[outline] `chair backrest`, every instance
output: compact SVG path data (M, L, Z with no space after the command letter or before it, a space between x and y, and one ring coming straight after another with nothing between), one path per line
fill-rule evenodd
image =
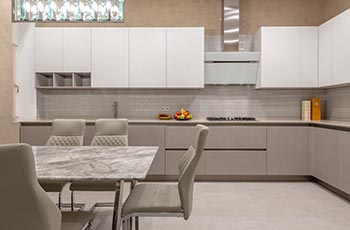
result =
M195 136L194 141L180 161L179 166L179 170L180 174L178 184L179 193L182 206L184 213L184 217L187 221L191 213L192 209L194 180L195 176L195 171L202 154L203 150L209 130L208 127L201 125L197 125L195 128Z
M85 127L85 120L81 119L55 119L52 124L52 130L51 135L49 139L46 144L48 146L83 146Z
M100 119L96 121L95 125L96 129L95 135L94 137L91 144L93 146L128 146L128 120L126 119Z
M61 230L61 213L39 184L36 176L34 159L31 146L24 144L13 144L11 145L4 145L0 146L0 189L1 193L0 200L1 207L0 212L1 219L0 224L0 229L15 230L19 229L42 230Z

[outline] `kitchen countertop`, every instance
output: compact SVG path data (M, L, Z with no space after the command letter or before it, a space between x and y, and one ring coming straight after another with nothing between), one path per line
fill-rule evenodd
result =
M170 125L175 125L179 124L184 125L194 125L199 123L209 125L233 125L237 126L240 125L251 126L274 125L290 125L311 126L328 127L332 128L346 129L350 129L350 121L327 120L315 121L305 121L294 119L259 119L256 121L210 121L205 118L194 118L190 120L186 121L170 120L161 120L149 118L129 118L129 124L145 124ZM23 126L38 125L50 125L53 120L51 119L37 119L35 120L17 120L14 122L19 123ZM86 119L87 124L94 124L97 119Z

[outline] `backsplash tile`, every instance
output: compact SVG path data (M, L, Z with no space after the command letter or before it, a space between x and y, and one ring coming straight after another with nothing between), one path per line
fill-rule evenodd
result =
M217 116L253 116L262 119L276 118L295 119L300 118L300 108L301 100L308 99L312 97L320 97L324 102L329 95L334 95L324 90L256 90L252 87L246 86L207 86L203 89L160 89L156 90L146 89L102 89L80 90L38 90L38 117L50 119L53 118L74 118L78 117L91 118L109 118L114 117L114 112L113 105L114 101L118 101L118 117L154 117L161 112L161 106L169 106L171 115L183 107L191 111L196 117ZM334 110L330 111L324 108L323 114L330 113L334 114Z

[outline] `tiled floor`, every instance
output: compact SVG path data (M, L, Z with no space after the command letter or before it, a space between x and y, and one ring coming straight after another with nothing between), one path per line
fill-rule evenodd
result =
M177 229L186 230L225 230L229 229L240 230L350 230L350 203L334 195L316 184L308 182L292 183L270 183L262 182L260 183L197 183L195 187L194 204L192 216L188 221L178 218L145 218L141 219L141 230L151 230L160 229L173 230ZM94 230L111 230L111 208L100 208L96 210L97 216L94 222ZM102 193L77 193L78 202L84 201L89 205L95 201L113 201L113 193ZM66 191L64 199L68 201L68 194Z

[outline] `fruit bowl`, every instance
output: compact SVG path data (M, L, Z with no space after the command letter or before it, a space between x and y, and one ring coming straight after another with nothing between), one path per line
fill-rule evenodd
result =
M181 110L176 112L174 116L174 119L179 120L188 120L192 119L192 114L188 111L186 111L186 110L182 108Z

